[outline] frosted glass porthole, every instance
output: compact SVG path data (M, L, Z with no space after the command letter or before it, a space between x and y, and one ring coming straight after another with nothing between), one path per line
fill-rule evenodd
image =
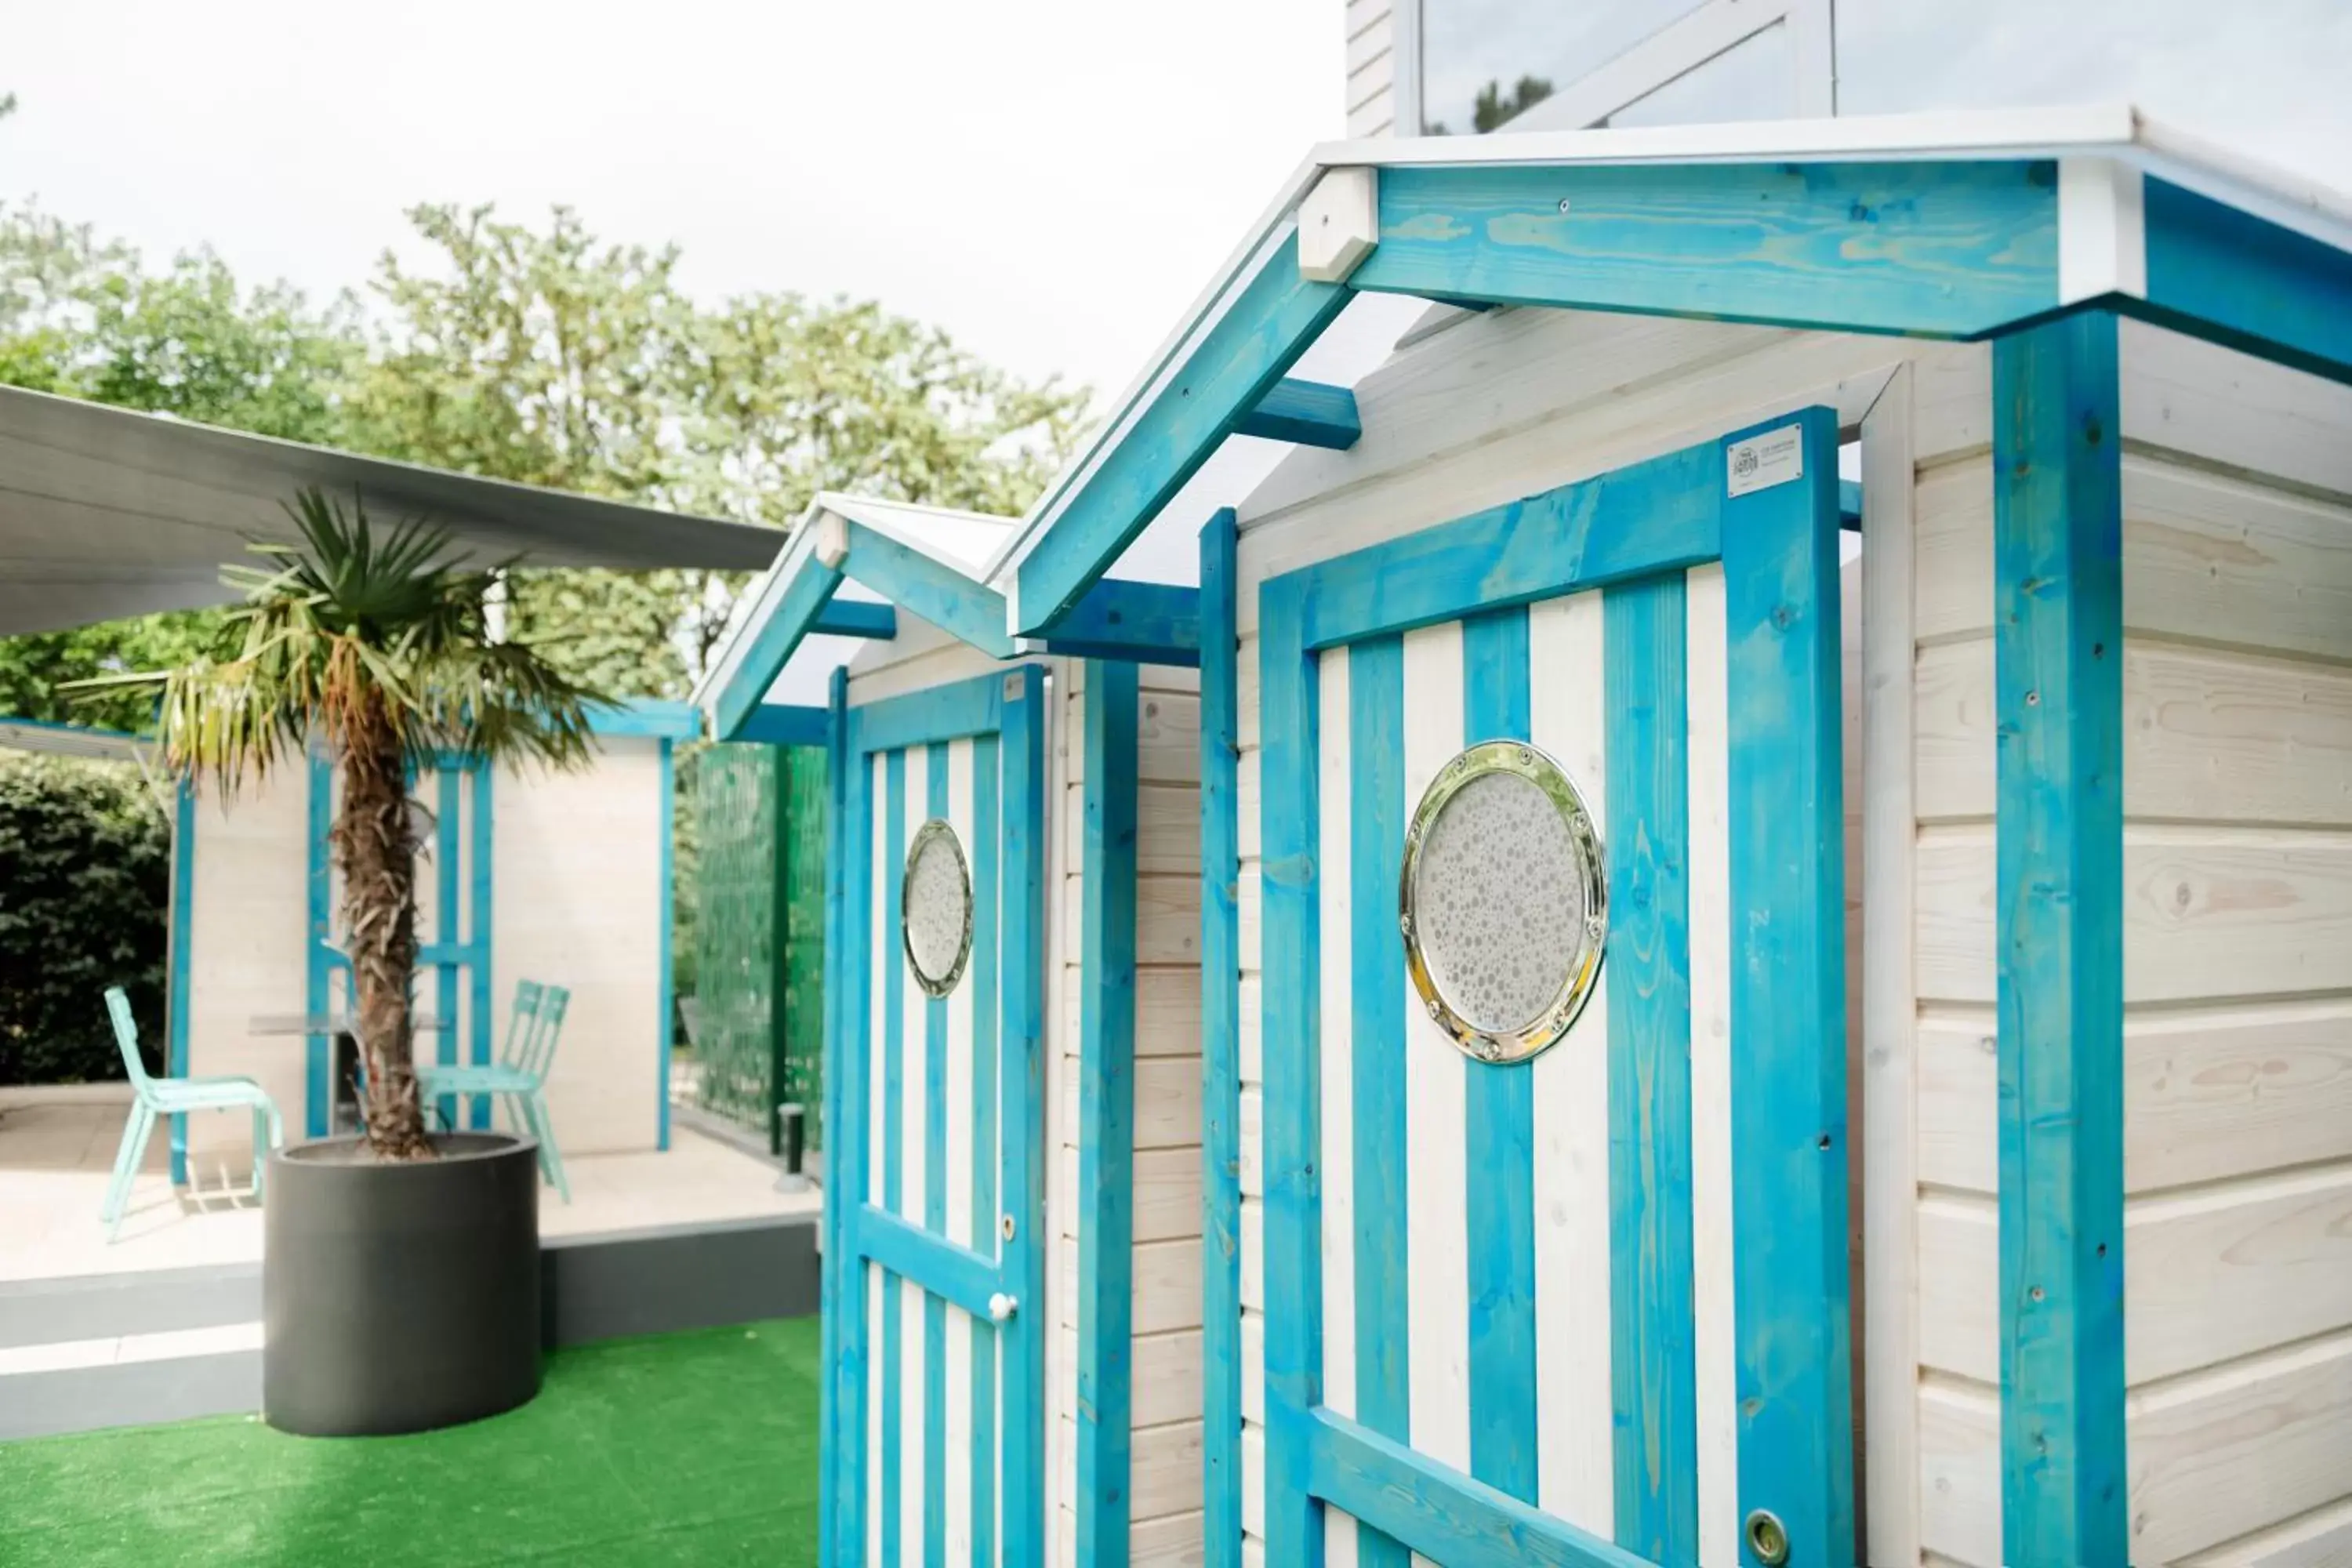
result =
M1487 742L1470 747L1445 764L1421 800L1408 828L1401 882L1401 923L1412 980L1430 1016L1464 1053L1486 1063L1528 1059L1566 1034L1589 997L1599 972L1606 933L1606 883L1602 849L1577 786L1552 758L1523 742Z
M971 887L964 850L949 823L936 818L921 824L908 852L902 888L902 937L908 963L922 989L931 996L944 996L953 990L967 965L972 939L973 913Z

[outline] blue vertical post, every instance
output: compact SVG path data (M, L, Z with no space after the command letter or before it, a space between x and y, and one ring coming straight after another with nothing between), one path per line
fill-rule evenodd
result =
M1691 1120L1687 831L1687 707L1685 579L1679 572L1604 589L1603 617L1610 901L1609 1083L1612 1376L1615 1418L1615 1530L1617 1542L1641 1557L1678 1563L1697 1561L1696 1438L1690 1146Z
M1078 1194L1080 1211L1076 1438L1076 1561L1088 1568L1124 1568L1129 1558L1131 1395L1137 805L1139 672L1132 662L1088 661L1083 696L1082 878Z
M1353 1150L1355 1418L1370 1431L1403 1442L1411 1437L1409 1161L1397 1152L1412 1148L1407 1095L1407 978L1394 902L1379 891L1400 885L1408 805L1404 797L1404 657L1402 634L1388 634L1351 644L1346 652L1350 889L1348 929L1330 935L1348 945L1351 967L1351 1140ZM1363 1524L1358 1534L1359 1568L1407 1568L1411 1557L1402 1543Z
M1279 578L1260 589L1264 972L1278 980L1264 986L1265 1257L1266 1314L1265 1357L1268 1445L1264 1498L1267 1563L1288 1568L1319 1568L1324 1560L1324 1513L1309 1485L1315 1409L1321 1402L1322 1332L1319 1060L1320 1016L1319 973L1319 685L1316 657L1305 647L1301 592Z
M1000 1133L1003 1141L1003 1204L1015 1228L1003 1253L1005 1273L1016 1282L1017 1309L1004 1347L1003 1563L1010 1568L1039 1568L1045 1552L1043 1475L1045 1432L1044 1343L1045 1252L1039 1230L1044 1223L1044 1019L1045 878L1045 679L1041 668L1027 665L1007 674L1003 732L1004 920Z
M477 1068L491 1065L494 1032L493 1004L494 963L494 765L485 759L472 768L473 804L470 826L468 933L470 1059ZM490 1096L475 1096L469 1123L476 1130L489 1130L492 1121Z
M1536 1501L1538 1478L1534 1195L1534 1063L1521 1062L1473 1067L1467 1075L1465 1134L1471 1468L1474 1478L1528 1503ZM1463 626L1465 742L1530 739L1529 620L1524 605L1471 616ZM1382 944L1392 951L1400 945L1391 936Z
M985 1254L1002 1244L998 1223L1000 933L1003 925L1000 847L1002 832L1001 737L982 734L972 742L974 935L969 982L972 987L972 1061L973 1107L971 1229L975 1248ZM970 1324L972 1350L971 1568L993 1568L996 1559L997 1332L993 1324L976 1319Z
M1201 532L1201 709L1202 901L1203 1364L1203 1568L1239 1568L1242 1546L1240 1442L1243 1422L1240 1337L1239 1035L1238 640L1235 596L1236 520L1232 508L1217 511Z
M166 1076L182 1077L189 1074L193 949L193 906L196 831L195 786L184 777L175 791L169 934ZM174 1186L187 1183L185 1116L173 1116L169 1121L170 1176Z
M2121 472L2116 323L2113 314L2089 310L1997 340L1993 347L1994 522L1998 784L1997 875L1998 1034L2004 1560L2123 1565L2130 1539L2126 1468L2123 1268L2123 871Z
M924 1301L924 1537L922 1561L925 1568L945 1568L946 1489L946 1301L938 1294L927 1291ZM931 1235L945 1236L947 1227L948 1027L948 999L926 994L924 1010L925 1093L923 1225ZM937 741L926 749L926 818L945 819L950 816L950 745Z
M460 1043L455 1027L459 995L458 969L465 954L460 940L459 824L461 773L458 758L445 755L436 759L435 819L435 946L442 951L434 964L437 1031L435 1043L435 1061L443 1066L455 1066L458 1062ZM441 1125L456 1128L459 1108L455 1095L443 1095L436 1104Z
M657 1150L668 1150L671 1136L670 1089L671 1060L676 1014L674 986L675 879L675 776L672 741L665 736L659 742L657 916L658 1008L657 1033Z
M823 1352L824 1357L819 1535L832 1562L863 1563L866 1353L865 1262L855 1251L852 1215L862 1199L862 1148L866 1121L862 1039L864 1007L863 912L870 857L862 805L867 771L851 745L845 669L835 669L831 682L827 746L829 800L824 995L825 1130Z
M332 765L323 751L314 746L308 753L306 891L307 927L305 987L305 1013L314 1020L331 1011L335 959L331 948L332 926L330 837L332 825ZM331 1129L335 1086L332 1080L332 1040L323 1034L312 1034L306 1042L304 1125L308 1137L325 1137Z
M1759 489L1724 501L1727 707L1730 1020L1730 1118L1740 1511L1767 1510L1780 1521L1799 1563L1854 1563L1846 1100L1843 832L1836 415L1818 406L1768 428L1799 426L1802 479Z
M879 1541L884 1563L902 1565L902 1425L904 1406L903 1279L886 1272L880 1281L882 1296L880 1413L881 1453ZM903 1210L905 1112L905 987L893 966L880 999L883 1068L881 1206L896 1216ZM874 939L896 952L903 915L903 868L906 856L906 751L889 751L884 761L884 816L880 826L883 910L882 927Z

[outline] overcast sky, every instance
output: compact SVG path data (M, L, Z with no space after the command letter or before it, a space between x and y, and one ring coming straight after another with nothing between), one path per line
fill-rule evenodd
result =
M281 276L319 295L364 281L379 251L404 239L403 207L421 201L497 202L507 216L540 219L550 203L570 203L603 237L682 246L686 286L706 298L760 288L875 297L895 310L943 325L986 357L1032 376L1057 373L1115 393L1139 367L1310 145L1342 130L1342 9L1336 0L1189 0L1181 6L1079 0L420 0L369 6L307 0L25 0L9 9L0 84L21 106L0 128L0 201L37 195L47 209L138 244L157 263L175 249L209 242L249 281Z

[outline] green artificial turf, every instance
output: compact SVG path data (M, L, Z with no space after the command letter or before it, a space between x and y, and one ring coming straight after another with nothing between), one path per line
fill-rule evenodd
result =
M8 1568L205 1568L209 1565L367 1568L534 1563L637 1568L641 1565L758 1563L781 1568L816 1563L819 1324L815 1317L585 1346L551 1354L541 1395L522 1409L462 1427L412 1436L351 1439L295 1438L240 1416L0 1444L0 1563Z

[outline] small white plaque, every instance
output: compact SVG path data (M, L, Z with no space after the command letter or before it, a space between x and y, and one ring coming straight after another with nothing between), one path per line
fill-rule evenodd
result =
M1731 499L1801 479L1803 473L1801 427L1791 424L1733 444L1727 449L1727 493Z

